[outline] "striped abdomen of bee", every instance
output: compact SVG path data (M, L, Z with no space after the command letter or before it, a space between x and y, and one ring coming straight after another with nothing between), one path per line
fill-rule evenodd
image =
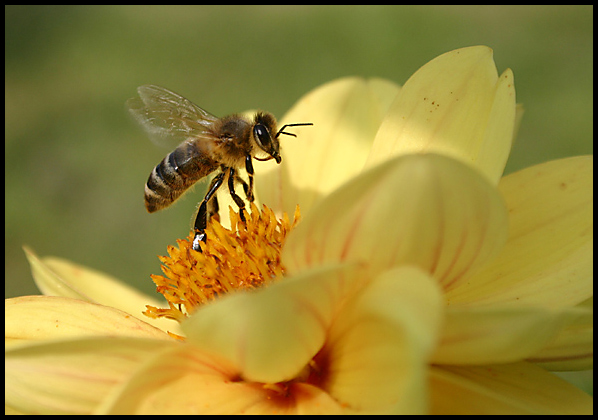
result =
M152 213L169 206L194 184L201 179L208 175L219 167L219 163L209 158L208 155L199 148L200 142L184 142L172 152L163 159L152 171L145 186L145 205L148 212Z

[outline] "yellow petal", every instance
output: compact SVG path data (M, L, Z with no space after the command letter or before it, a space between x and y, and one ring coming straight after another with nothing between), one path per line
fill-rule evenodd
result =
M473 166L486 175L491 182L496 183L502 174L511 146L515 124L515 94L512 71L507 70L499 78L492 56L492 50L484 45L455 50L439 56L422 67L406 82L392 105L377 134L366 166L371 167L396 155L421 152L445 154Z
M254 294L238 294L249 299L226 298L211 307L220 307L227 323L239 312L239 318L249 319L245 329L231 329L228 333L241 334L232 352L212 347L211 337L201 336L199 323L205 322L214 335L223 335L223 318L214 319L208 307L189 320L185 328L193 345L161 355L145 366L115 396L103 412L113 414L201 413L206 414L255 414L278 413L316 414L352 412L421 412L425 402L425 382L426 356L433 344L433 339L440 320L441 296L436 283L420 271L412 268L400 268L384 274L339 312L340 302L346 300L346 290L356 290L346 275L339 284L338 278L331 281L337 270L320 270L309 276L289 279ZM289 397L270 394L263 384L252 382L255 377L247 368L251 363L244 360L255 358L251 353L252 341L263 340L261 369L268 371L273 365L287 369L279 363L288 357L286 353L304 352L312 336L318 337L323 329L327 336L333 316L336 321L329 338L318 340L320 347L325 342L327 347L318 353L330 353L321 366L331 375L319 387L298 381L289 383ZM318 322L301 327L304 331L300 340L280 328L278 322L289 331L297 330L296 319L306 318L305 309ZM267 318L259 319L256 313L266 305ZM264 298L272 288L277 299L268 301ZM256 304L253 309L248 304L251 300Z
M385 272L347 303L337 317L330 331L328 339L319 356L326 361L327 369L323 374L325 379L322 385L335 399L354 412L386 414L412 414L423 413L427 405L426 379L427 355L434 344L441 313L441 294L436 282L418 269L407 267L401 267Z
M285 211L289 214L293 214L296 204L300 205L303 213L308 212L314 201L333 190L345 181L361 171L377 130L391 102L399 89L395 83L380 79L342 78L326 84L305 95L280 121L279 125L307 122L314 123L311 127L289 127L286 131L297 134L297 138L281 135L282 165L277 165L272 162L259 162L255 165L256 177L256 188L260 201L278 212Z
M465 160L472 159L476 168L482 171L494 185L498 183L502 175L510 153L516 130L521 120L522 114L518 110L515 98L514 77L511 69L507 69L499 76L494 97L479 150L474 152L468 149L470 153L465 155Z
M577 318L565 328L546 346L539 352L535 354L527 360L541 366L546 369L553 371L563 371L586 370L593 368L593 307L579 305L575 308L582 311Z
M8 405L26 413L35 414L90 414L111 391L121 383L158 350L167 347L180 346L173 341L121 337L115 338L95 338L76 339L57 342L42 342L38 344L13 348L5 351L5 400Z
M156 356L151 363L146 364L116 392L105 403L96 413L101 414L270 414L332 414L342 412L342 407L322 390L299 383L290 385L293 398L276 397L260 384L246 382L239 380L239 372L228 362L216 355L203 352L192 346L185 346Z
M515 364L494 365L471 367L438 366L430 368L431 402L431 414L473 415L480 414L593 414L593 399L582 391L542 369L527 363L517 363Z
M25 412L17 410L15 408L8 406L5 402L5 415L23 415L28 413L25 413Z
M268 383L274 383L289 380L296 376L323 345L327 329L340 302L360 277L354 265L347 265L320 267L252 293L241 293L229 295L201 308L181 325L189 341L204 350L218 354L230 361L238 368L246 380Z
M468 365L515 362L537 354L542 349L555 337L560 330L579 316L579 311L574 308L554 311L549 308L525 308L521 307L513 308L495 307L473 308L461 308L453 306L449 306L446 313L446 319L438 347L431 360L437 364Z
M498 258L474 276L465 284L447 295L447 299L454 305L483 305L492 304L526 306L563 307L577 304L593 295L593 157L577 157L553 161L531 167L507 176L501 181L499 188L506 200L509 211L510 232L508 241Z
M474 170L446 156L429 154L401 156L376 167L345 184L314 208L289 235L281 258L290 273L322 264L344 261L356 261L366 264L371 272L375 274L394 266L406 264L415 265L434 276L446 290L457 286L467 273L496 255L506 240L507 232L507 216L504 204L496 189Z
M14 345L33 340L52 340L90 336L117 336L140 337L160 339L170 338L165 332L124 312L117 309L70 298L47 296L25 296L5 300L5 340Z
M28 260L31 266L33 277L39 290L45 295L69 297L109 306L123 310L137 317L141 317L146 305L151 305L157 307L164 306L165 304L135 289L128 286L117 279L104 273L71 262L60 258L48 257L41 259L28 248L24 248ZM178 331L178 325L168 320L147 318L147 322L161 329L173 331Z

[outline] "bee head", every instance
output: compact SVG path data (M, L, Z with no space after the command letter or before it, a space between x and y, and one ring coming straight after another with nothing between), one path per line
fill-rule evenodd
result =
M259 112L255 116L253 128L253 137L259 148L269 155L269 157L264 159L256 158L258 160L266 160L275 159L279 165L281 162L281 157L279 153L280 148L277 134L273 135L276 131L276 120L272 114Z
M279 165L282 159L279 153L280 148L278 138L282 134L297 137L296 134L283 131L286 127L303 126L310 126L314 123L301 123L285 124L276 133L276 121L273 115L268 113L258 112L255 117L253 129L253 136L256 142L263 151L264 151L271 156L263 159L255 157L256 160L264 161L274 158ZM276 135L272 135L275 131Z

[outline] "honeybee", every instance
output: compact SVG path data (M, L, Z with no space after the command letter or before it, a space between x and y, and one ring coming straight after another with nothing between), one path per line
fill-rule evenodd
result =
M245 201L235 192L235 184L242 185L248 202L253 202L254 168L251 160L265 161L273 159L280 165L281 159L278 137L282 134L296 137L295 134L283 131L288 127L314 125L310 123L285 124L278 131L275 117L267 112L257 112L252 120L238 114L217 118L185 98L162 87L151 85L144 85L137 88L139 97L128 99L127 104L131 113L153 139L173 138L183 142L164 158L152 171L145 186L145 208L151 213L168 207L195 183L215 171L219 171L210 183L206 195L200 203L194 225L193 249L201 252L200 243L206 241L205 231L209 218L218 213L218 202L215 193L226 180L231 197L239 208L240 217L244 221ZM239 176L239 170L244 167L247 173L249 184Z

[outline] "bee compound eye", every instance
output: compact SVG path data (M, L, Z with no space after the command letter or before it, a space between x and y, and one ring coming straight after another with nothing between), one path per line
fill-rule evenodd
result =
M268 151L271 146L271 142L270 135L266 127L262 124L256 124L254 127L254 136L260 146L263 150Z

